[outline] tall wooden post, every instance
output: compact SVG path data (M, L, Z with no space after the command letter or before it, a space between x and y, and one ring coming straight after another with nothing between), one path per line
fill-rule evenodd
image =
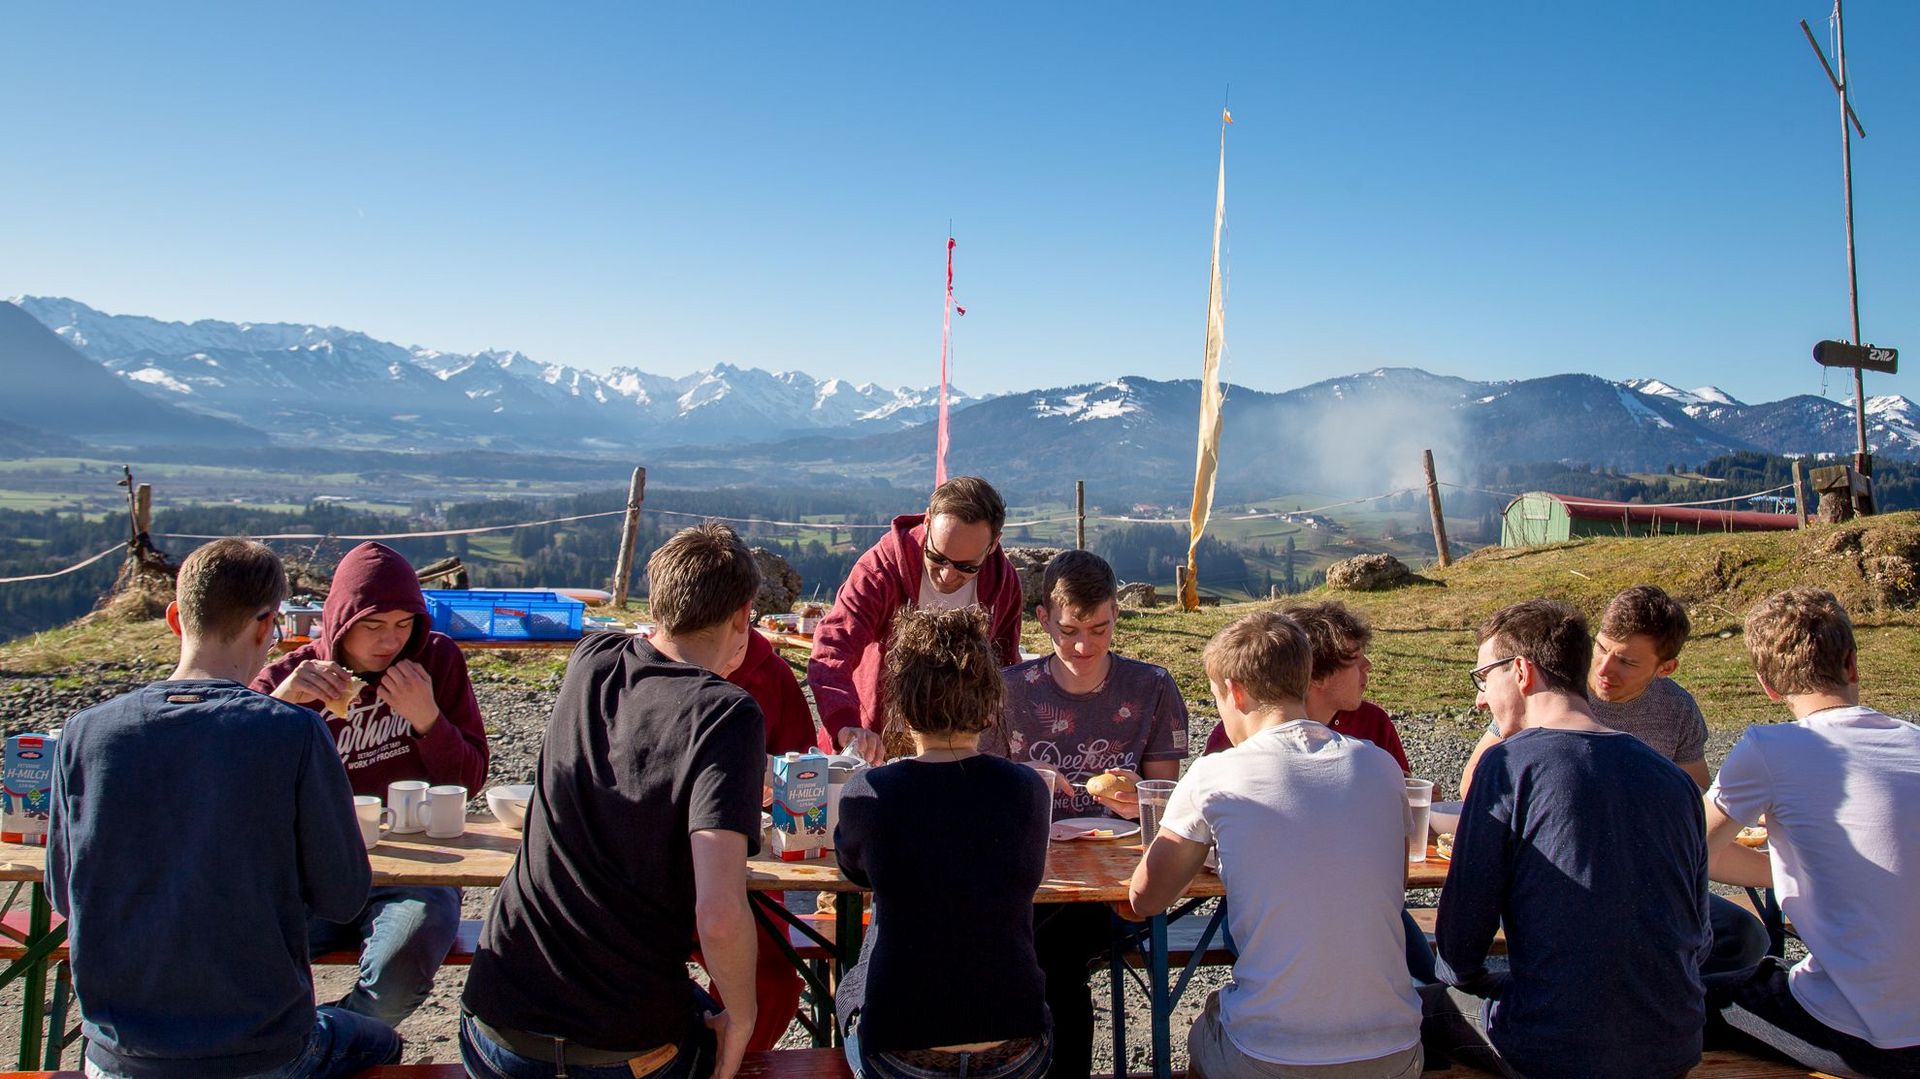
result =
M1808 494L1804 461L1796 457L1792 462L1793 488L1799 527L1804 528L1809 524Z
M150 533L152 518L151 506L152 498L152 488L150 484L142 483L137 486L134 505L134 529L136 535Z
M642 466L635 468L631 482L613 586L613 607L623 610L627 602L644 496L646 469Z
M1087 549L1086 536L1085 486L1083 480L1075 480L1076 494L1076 549L1083 550Z
M1188 573L1188 568L1184 565L1176 565L1176 595L1182 597L1186 596L1186 585Z
M1451 561L1432 451L1428 449L1423 451L1423 462L1430 512L1435 539L1439 566L1450 567Z

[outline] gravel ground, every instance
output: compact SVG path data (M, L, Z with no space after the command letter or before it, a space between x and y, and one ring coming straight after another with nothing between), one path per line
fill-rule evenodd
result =
M96 663L78 665L54 677L0 671L0 723L7 733L60 727L78 709L113 697L164 674L163 670ZM551 685L529 689L525 684L480 679L475 690L488 723L492 754L488 784L531 781L557 678ZM1415 775L1436 779L1444 793L1457 791L1458 777L1485 721L1464 713L1395 715ZM400 1028L408 1043L407 1062L457 1061L455 1030L466 968L444 968L428 1001ZM1173 1019L1174 1068L1184 1068L1185 1030L1203 1004L1208 991L1224 983L1226 971L1212 967L1198 971ZM1129 1071L1148 1070L1148 1010L1144 994L1136 986L1128 990ZM1107 974L1094 976L1092 988L1100 1016L1095 1042L1096 1070L1111 1069ZM11 1060L17 1049L19 993L11 988L0 1003L0 1060ZM321 1001L336 999L351 986L352 968L316 968L316 994ZM469 918L484 918L493 902L494 889L468 889L463 912ZM1194 701L1193 745L1199 746L1213 723L1210 707ZM1717 767L1736 735L1716 731L1709 749L1709 761ZM804 1033L796 1023L783 1045L806 1045ZM1411 893L1415 905L1435 903L1438 893ZM68 1051L66 1065L79 1067L78 1050ZM476 798L474 809L484 812L484 800Z

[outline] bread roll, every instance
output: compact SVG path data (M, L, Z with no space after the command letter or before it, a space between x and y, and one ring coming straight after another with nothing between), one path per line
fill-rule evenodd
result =
M1115 798L1122 794L1134 794L1136 783L1127 777L1102 773L1089 778L1086 783L1086 789L1089 795L1099 798Z
M326 702L327 710L337 717L344 720L348 717L352 705L362 691L368 684L357 676L350 679L348 689L340 696Z

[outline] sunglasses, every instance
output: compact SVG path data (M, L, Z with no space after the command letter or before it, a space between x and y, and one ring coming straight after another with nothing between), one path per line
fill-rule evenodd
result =
M1509 656L1476 668L1469 672L1469 678L1477 692L1483 692L1487 689L1486 675L1494 669L1503 665L1513 662L1522 657L1516 656Z
M927 541L923 541L923 555L927 561L935 567L950 568L962 574L969 575L977 574L983 569L985 561L973 562L965 562L952 559L934 550ZM989 548L988 555L992 553L993 548Z
M284 628L278 617L279 611L268 610L255 616L255 621L266 621L272 618L272 639L274 644L280 644L284 638Z

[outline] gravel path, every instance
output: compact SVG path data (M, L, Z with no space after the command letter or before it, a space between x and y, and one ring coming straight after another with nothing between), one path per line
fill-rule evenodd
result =
M165 669L90 662L48 677L0 671L0 726L7 734L62 726L74 712L163 676ZM542 687L482 677L476 681L476 693L487 721L492 752L488 783L531 782L557 679ZM1416 775L1436 779L1444 791L1456 791L1461 770L1486 721L1465 712L1394 716ZM458 1060L455 1032L465 967L444 968L428 1001L400 1028L408 1043L408 1063ZM1185 1032L1210 990L1224 983L1226 971L1216 968L1198 971L1174 1018L1175 1069L1184 1068ZM1135 1072L1148 1070L1148 1012L1145 996L1135 987L1128 992L1129 1059L1124 1067ZM1093 976L1093 996L1099 1004L1095 1046L1095 1069L1111 1069L1107 976L1103 971ZM0 1005L0 1060L12 1060L17 1048L19 993L11 989ZM351 986L352 968L316 968L316 993L323 1001L337 998ZM463 910L467 918L484 918L492 902L494 889L468 889ZM1210 703L1190 702L1194 717L1193 744L1199 746L1213 724ZM1715 732L1708 757L1716 767L1736 737L1732 732ZM783 1045L806 1045L805 1033L795 1024ZM1413 893L1413 902L1431 904L1437 895ZM79 1067L77 1049L67 1053L66 1066ZM484 812L484 799L476 798L474 809Z

